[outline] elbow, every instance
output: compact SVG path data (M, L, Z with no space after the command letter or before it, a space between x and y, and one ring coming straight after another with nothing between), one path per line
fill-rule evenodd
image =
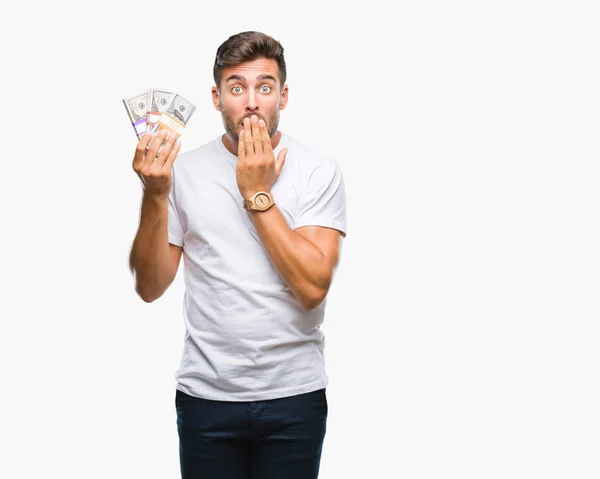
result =
M313 310L320 306L324 300L326 296L328 291L328 287L326 288L312 288L311 291L304 294L299 297L300 302L303 308L307 310Z
M298 298L303 308L307 310L313 310L320 306L326 298L332 282L332 272L330 269L328 272L313 282L306 282L297 295Z
M159 298L148 296L144 296L140 294L140 298L146 303L148 304L151 303L157 299Z
M134 273L134 285L136 294L146 303L152 303L161 297L165 292L170 284L170 282L158 281L156 279Z
M165 291L159 293L156 291L150 291L146 288L141 288L139 284L135 287L136 294L146 303L151 303L160 298Z
M136 292L141 299L146 303L151 303L157 299L159 298L155 295L151 295L147 293L145 293L137 289L136 288Z
M312 310L316 309L322 302L324 300L316 301L309 301L311 302L304 300L306 301L302 301L301 303L304 309L309 311Z

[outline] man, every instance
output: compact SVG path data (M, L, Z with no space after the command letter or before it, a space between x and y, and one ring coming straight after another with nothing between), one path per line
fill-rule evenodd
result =
M341 239L347 233L343 176L336 162L321 156L278 130L279 112L287 106L286 64L280 42L259 32L243 32L230 37L217 50L213 71L215 83L211 93L215 108L220 111L226 133L176 159L181 144L160 131L147 150L151 135L141 137L132 166L143 182L143 195L140 224L131 252L130 263L139 296L148 303L160 297L175 278L182 253L184 258L185 291L183 312L186 331L180 368L176 371L176 405L182 478L310 479L317 478L327 421L326 376L324 361L324 337L319 328L324 319L325 299L338 263Z

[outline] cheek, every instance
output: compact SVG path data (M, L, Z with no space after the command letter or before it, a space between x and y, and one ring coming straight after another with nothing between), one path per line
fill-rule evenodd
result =
M279 103L276 98L275 100L269 99L269 101L262 102L260 105L260 110L264 119L268 118L270 119L278 114L279 107Z
M271 97L270 95L266 101L266 105L268 105L268 108L275 110L279 105L280 99L280 97L276 95L272 95Z
M243 110L243 102L241 98L239 97L227 97L223 99L222 98L223 105L228 112L234 113Z

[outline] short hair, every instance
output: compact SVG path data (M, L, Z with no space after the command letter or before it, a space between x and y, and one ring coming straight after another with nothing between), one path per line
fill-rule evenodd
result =
M260 58L273 59L277 62L278 66L280 82L282 86L285 84L287 74L284 56L284 49L280 42L272 37L263 33L252 31L246 31L230 36L226 41L221 44L217 50L213 70L213 75L217 88L220 88L223 68L235 66L248 61L253 61Z

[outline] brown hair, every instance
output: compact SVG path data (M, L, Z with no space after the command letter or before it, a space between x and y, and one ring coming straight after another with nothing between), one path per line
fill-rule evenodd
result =
M283 86L286 80L286 66L284 56L284 49L280 42L265 34L253 31L247 31L230 36L226 41L221 44L217 50L213 70L213 75L217 88L220 88L220 83L223 69L232 66L236 66L244 62L251 61L261 58L274 59L278 64L280 84Z

